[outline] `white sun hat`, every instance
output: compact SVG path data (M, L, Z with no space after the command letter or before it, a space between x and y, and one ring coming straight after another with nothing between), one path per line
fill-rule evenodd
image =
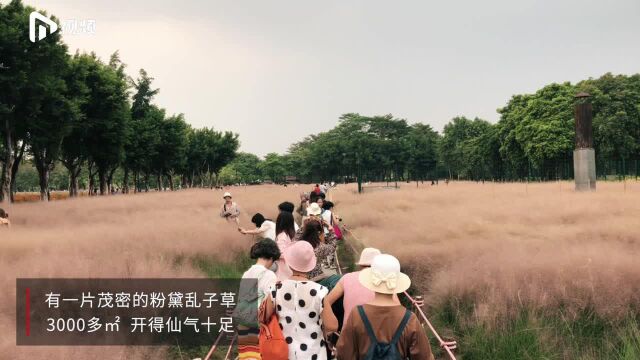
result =
M223 196L223 198L229 197L231 198L232 196L230 192L225 192Z
M408 289L411 284L410 278L405 274L400 272L400 264L397 258L391 255L386 254L382 254L376 256L371 263L371 267L361 270L359 274L359 280L362 285L368 289L378 293L391 294L400 293Z
M361 252L359 260L356 265L365 266L370 266L372 261L376 256L381 254L381 251L375 248L365 248Z
M322 213L322 209L320 207L317 203L312 203L308 206L307 211L307 216L316 216L321 214Z

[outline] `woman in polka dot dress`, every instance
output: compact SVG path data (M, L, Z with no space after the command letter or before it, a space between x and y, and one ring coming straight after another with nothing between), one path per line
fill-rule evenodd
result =
M327 360L326 344L323 337L321 314L322 316L323 300L328 292L327 288L308 279L308 273L316 266L316 257L312 246L307 242L296 242L286 249L284 255L285 261L294 273L289 280L282 281L271 287L266 309L269 317L275 311L289 349L289 360Z

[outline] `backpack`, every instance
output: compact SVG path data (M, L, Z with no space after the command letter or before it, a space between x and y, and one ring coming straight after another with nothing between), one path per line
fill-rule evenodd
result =
M367 332L372 343L367 352L364 359L367 360L401 360L402 358L397 348L397 344L411 316L411 312L407 309L403 318L390 343L379 342L375 336L373 329L365 313L363 305L359 305L357 308L365 326Z
M260 291L257 285L263 277L269 270L265 268L257 277L256 282L252 279L241 279L238 294L237 304L232 314L234 323L248 327L258 327L258 313L259 305Z

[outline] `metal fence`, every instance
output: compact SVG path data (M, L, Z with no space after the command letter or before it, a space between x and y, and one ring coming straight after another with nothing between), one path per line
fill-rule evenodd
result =
M637 180L640 176L640 159L606 158L596 157L596 175L599 180L622 180L631 178ZM527 179L533 181L543 181L566 180L573 179L574 175L573 158L571 157L559 161L551 162L540 167L530 166L527 175Z

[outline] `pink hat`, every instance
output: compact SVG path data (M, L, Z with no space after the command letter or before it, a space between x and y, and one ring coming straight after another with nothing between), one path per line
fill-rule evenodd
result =
M284 258L287 265L293 270L304 273L309 272L315 268L316 264L316 258L314 250L311 244L306 241L296 241L284 251Z

